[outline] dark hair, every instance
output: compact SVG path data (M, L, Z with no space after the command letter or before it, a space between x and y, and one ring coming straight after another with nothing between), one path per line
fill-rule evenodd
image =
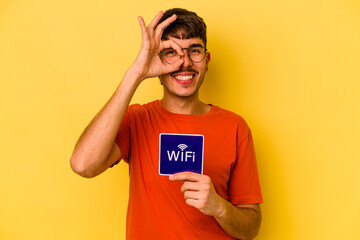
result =
M200 17L194 12L189 11L185 9L179 8L175 8L165 11L158 24L162 22L173 15L173 14L177 15L176 20L163 30L162 40L167 40L169 36L181 39L187 39L191 38L198 37L202 40L206 48L207 39L206 34L206 25L202 18Z

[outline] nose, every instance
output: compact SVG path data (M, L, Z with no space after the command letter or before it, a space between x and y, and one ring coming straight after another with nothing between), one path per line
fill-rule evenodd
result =
M185 60L184 61L182 65L185 67L187 67L191 66L193 62L192 61L189 56L188 49L183 49L184 55L181 57Z

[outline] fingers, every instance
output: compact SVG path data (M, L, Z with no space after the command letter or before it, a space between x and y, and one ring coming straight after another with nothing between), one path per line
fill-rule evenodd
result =
M170 40L166 41L162 41L161 38L164 29L176 20L176 15L169 17L159 24L158 24L160 20L163 16L163 12L159 12L150 23L147 27L144 20L142 16L138 16L138 20L141 30L142 38L142 42L140 50L137 61L140 65L148 71L148 73L143 75L152 76L166 74L175 71L179 70L181 66L184 62L183 58L181 58L175 62L171 64L166 63L165 61L162 61L160 53L163 49L168 48L172 48L177 52L179 56L184 56L184 53L179 45L174 42Z
M157 33L158 31L157 36L159 35L161 36L163 30L173 22L176 20L177 16L175 14L168 18L162 22L157 26L160 20L163 15L163 12L160 11L150 23L148 26L149 29L155 29L156 27Z
M189 182L187 181L186 183L185 181L181 187L181 192L184 193L187 191L199 191L201 186L199 186L199 184L195 182Z
M187 198L189 199L185 199L187 200L185 201L187 205L194 207L199 209L199 203L197 199Z
M161 44L160 51L167 48L172 48L177 51L177 53L181 56L185 55L184 54L184 52L183 52L181 47L175 42L172 40L165 40L167 41L162 41Z
M146 26L144 20L140 15L138 18L138 19L140 26L141 30L142 42L145 43L148 38L148 34Z
M151 39L155 40L154 44L155 43L159 44L159 52L165 48L171 48L175 49L180 56L183 56L184 54L180 47L173 41L161 41L161 36L163 32L164 29L168 26L174 21L176 20L176 16L175 14L165 20L156 27L156 26L160 20L164 13L160 12L159 12L147 27L144 20L141 16L138 16L138 20L141 28L142 36L143 43L150 41Z
M163 66L164 70L162 74L165 74L173 72L178 71L183 63L184 63L184 59L182 58L181 58L175 62L171 64L165 63L167 62L163 63Z
M143 33L147 31L146 28L146 26L144 20L141 16L138 16L138 20L141 28L141 30Z
M147 28L142 17L138 17L141 26L142 32L144 32L148 30L152 31L155 31L155 37L160 39L163 32L163 30L173 22L175 21L177 17L175 14L165 20L157 26L160 20L163 15L163 12L160 11L151 22Z
M160 38L162 36L164 29L170 25L170 24L176 20L177 16L175 14L165 20L156 27L155 37Z
M199 200L199 196L198 192L192 191L186 191L185 193L184 191L184 196L185 200L190 199Z
M185 193L189 192L193 192L194 193L200 191L209 192L211 189L212 185L210 177L203 175L191 172L181 172L170 176L169 179L173 181L179 181L183 182L182 186L181 187L181 192Z
M174 13L172 16L166 19L157 26L157 29L163 30L164 29L168 26L173 22L176 20L177 17Z
M189 172L179 172L181 173L176 173L172 175L169 176L169 179L173 181L190 181L195 182L200 180L200 179L203 175L197 173Z
M168 41L162 41L161 44L159 51L161 52L163 49L167 48L171 48L175 50L179 55L180 56L184 56L184 52L183 52L181 47L178 44L171 40L166 40ZM184 58L179 58L179 59L171 64L165 63L164 61L165 72L167 73L179 70L181 66L184 62Z
M147 28L144 19L140 16L138 16L138 20L140 24L141 29L143 38L145 38L143 37L149 34L152 35L154 31L156 25L160 20L163 15L164 14L160 11L151 22ZM151 31L148 31L149 30Z
M148 27L154 29L155 27L158 23L163 15L163 13L164 12L160 11L151 22Z
M222 198L217 194L215 189L209 176L199 174L191 172L180 172L182 173L177 173L170 176L169 179L172 180L180 181L184 182L181 187L181 191L183 194L187 205L197 208L198 210L207 215L214 216L218 214L218 208Z

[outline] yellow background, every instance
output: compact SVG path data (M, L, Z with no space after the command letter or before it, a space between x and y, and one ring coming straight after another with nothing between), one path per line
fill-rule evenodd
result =
M287 239L360 239L359 223L360 207L360 126L360 2L356 0L320 0L196 1L192 0L174 1L155 0L151 1L79 0L50 1L46 0L0 0L0 114L0 240L47 239L124 239L128 188L128 168L125 162L93 179L83 179L70 171L69 160L73 147L82 130L112 94L126 70L133 61L140 47L140 31L136 17L141 14L147 23L161 10L173 7L183 7L195 11L204 18L208 26L208 47L213 57L201 94L203 100L231 110L246 118L253 132L264 199L262 228L257 240ZM132 101L143 103L162 97L162 90L157 79L143 82Z

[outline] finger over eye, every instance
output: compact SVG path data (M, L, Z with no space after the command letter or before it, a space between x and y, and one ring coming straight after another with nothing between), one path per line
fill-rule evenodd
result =
M172 40L161 41L161 46L160 51L165 50L163 49L171 48L175 50L180 56L184 56L184 52L183 52L181 47L176 43Z

